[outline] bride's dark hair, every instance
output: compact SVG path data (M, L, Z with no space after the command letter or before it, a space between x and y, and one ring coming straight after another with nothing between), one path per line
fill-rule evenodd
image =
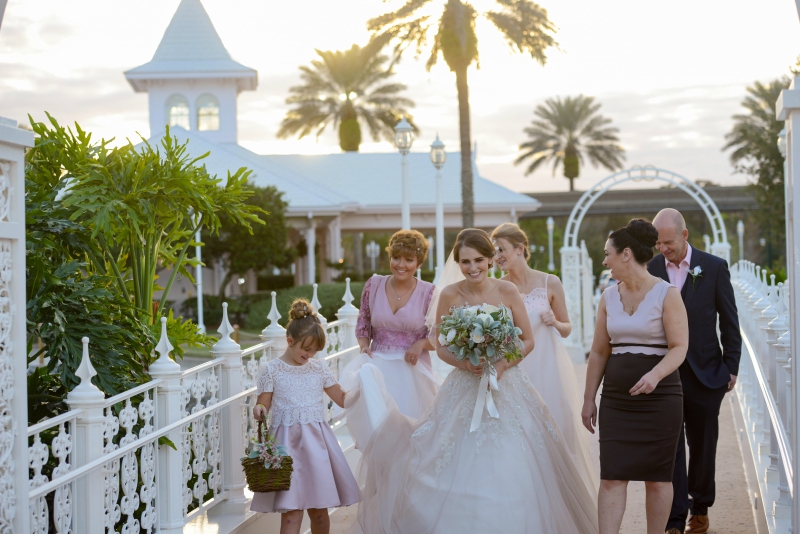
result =
M494 246L488 233L483 230L474 228L463 229L458 235L453 250L453 255L456 262L460 262L460 256L459 252L462 247L468 247L474 249L488 259L490 268L493 264L493 260L495 252Z

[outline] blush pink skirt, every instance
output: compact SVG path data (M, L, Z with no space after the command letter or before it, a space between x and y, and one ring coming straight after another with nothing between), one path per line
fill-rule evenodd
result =
M279 426L272 431L278 444L287 446L293 459L293 469L290 490L267 493L255 493L251 505L251 510L259 512L284 512L292 510L320 509L353 505L361 500L360 492L356 481L333 432L327 423L314 422L306 424L299 423L289 426Z

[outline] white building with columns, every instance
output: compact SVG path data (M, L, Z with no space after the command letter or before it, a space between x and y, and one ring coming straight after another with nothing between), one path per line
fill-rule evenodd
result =
M259 155L238 144L236 99L239 92L257 88L258 72L233 60L224 46L200 0L182 0L177 9L151 61L126 72L125 76L135 91L148 93L151 142L162 138L167 124L171 127L171 134L188 142L191 155L211 154L203 161L210 173L223 176L242 167L253 170L251 181L258 186L272 185L282 192L289 205L287 212L292 245L304 240L309 254L296 262L296 283L329 282L335 273L323 260L338 263L342 256L342 232L395 231L401 227L401 174L399 153L345 153L313 156L295 155ZM509 221L516 221L517 214L536 210L541 203L481 177L473 160L476 226L487 228ZM419 139L416 144L425 151L408 154L412 227L432 236L435 226L435 170L429 159L426 143ZM453 152L443 170L445 229L458 229L461 225L461 195L459 155ZM217 294L216 282L223 274L208 268L204 277L205 291ZM251 274L246 283L252 289L255 284ZM314 258L315 244L320 257Z

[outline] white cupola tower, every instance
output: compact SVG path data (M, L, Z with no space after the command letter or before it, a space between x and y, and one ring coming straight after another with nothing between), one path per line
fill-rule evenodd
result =
M233 60L223 44L200 0L181 0L179 5L151 61L124 73L135 92L148 92L149 99L150 135L157 135L166 125L183 127L218 143L237 143L237 95L244 90L255 90L258 82L256 71Z

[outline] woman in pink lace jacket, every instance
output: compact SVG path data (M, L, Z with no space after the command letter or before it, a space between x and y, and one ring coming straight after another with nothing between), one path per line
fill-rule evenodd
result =
M433 371L429 351L434 349L428 338L425 319L434 291L434 285L414 277L416 270L425 260L428 250L427 240L420 232L413 230L401 230L393 235L386 250L389 255L392 274L388 276L375 275L368 280L364 287L356 333L362 354L349 364L342 373L343 377L351 376L365 363L371 363L381 371L388 391L403 414L416 419L426 410L437 393L440 380Z

